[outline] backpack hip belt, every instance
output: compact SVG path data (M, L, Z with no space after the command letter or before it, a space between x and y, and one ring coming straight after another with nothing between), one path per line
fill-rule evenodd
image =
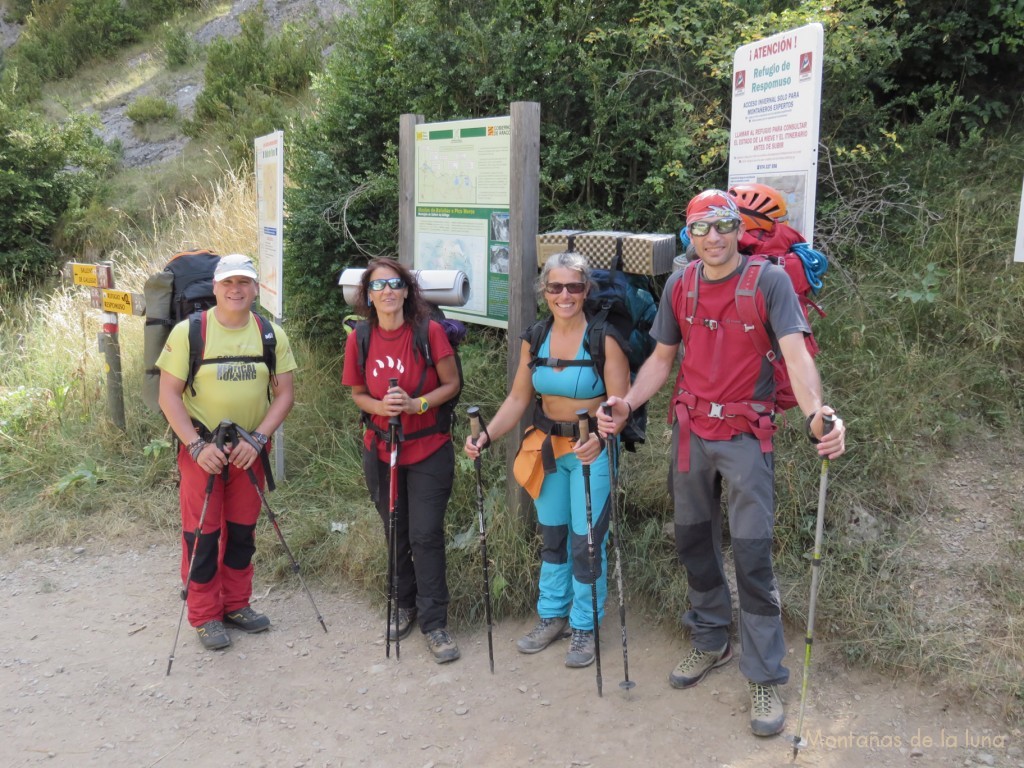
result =
M565 437L577 441L579 440L579 422L569 422L555 421L546 416L538 402L534 410L533 422L532 426L546 435L541 448L541 456L545 474L552 474L556 469L554 452L551 442L551 436ZM588 427L591 432L596 432L596 418L591 415L588 419Z
M729 424L737 430L751 434L758 438L762 452L769 453L773 450L772 438L779 426L773 422L774 404L770 402L749 400L730 403L718 403L707 400L680 388L670 402L669 424L674 416L679 425L677 469L682 472L688 472L690 467L690 451L691 411L710 418L731 419Z

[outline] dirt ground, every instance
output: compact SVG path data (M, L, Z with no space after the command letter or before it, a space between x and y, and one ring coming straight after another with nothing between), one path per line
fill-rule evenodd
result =
M432 662L418 631L401 643L401 660L384 658L383 616L358 595L312 590L330 632L324 633L297 582L269 588L257 578L254 605L274 619L271 632L250 636L232 630L233 645L224 652L204 652L186 621L170 676L166 674L180 608L176 550L166 539L140 548L110 550L100 541L80 547L25 550L0 556L0 590L5 608L0 650L0 736L4 766L392 766L607 766L680 764L713 768L790 765L799 704L803 645L800 631L789 636L791 680L784 690L789 712L785 734L760 740L748 732L748 698L735 662L716 671L693 690L673 691L665 679L685 651L681 640L634 617L629 624L629 672L637 686L628 694L620 689L623 668L616 610L609 612L602 644L603 698L597 696L594 669L570 670L563 666L566 641L532 657L518 654L513 643L532 622L508 620L493 627L495 674L489 673L486 631L457 635L463 659L443 667ZM806 766L1024 766L1021 735L994 718L952 703L949 692L838 665L826 642L816 645L803 735L809 741L796 762Z

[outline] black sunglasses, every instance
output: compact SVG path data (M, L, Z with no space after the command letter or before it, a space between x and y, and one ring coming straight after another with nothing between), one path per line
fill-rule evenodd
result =
M737 230L741 221L737 219L721 219L713 222L705 221L696 221L689 225L690 234L696 237L702 237L707 235L712 227L720 234L728 234Z
M562 293L564 288L571 294L580 294L584 292L586 288L586 283L582 282L572 282L568 283L550 282L545 285L545 290L547 294L557 295Z
M385 287L389 287L393 290L398 290L406 286L404 279L400 277L392 277L394 278L380 279L374 279L368 282L368 286L371 291L382 291Z

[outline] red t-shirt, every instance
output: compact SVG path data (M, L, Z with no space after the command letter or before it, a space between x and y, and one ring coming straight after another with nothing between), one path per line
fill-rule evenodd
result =
M411 397L417 397L437 389L440 382L435 368L426 366L423 356L414 349L412 325L406 323L396 331L385 331L376 326L371 328L365 372L359 370L356 332L349 333L346 345L342 384L346 386L365 385L370 395L381 400L388 390L390 378L396 378L399 386ZM399 465L407 465L416 463L431 455L452 438L449 433L435 433L412 440L401 442L399 448ZM428 341L435 363L455 354L441 325L433 321L429 322ZM402 432L407 435L432 426L436 423L437 407L432 407L424 414L400 414ZM367 430L364 436L364 445L370 450L376 442L378 459L390 462L390 451L385 441L378 441L374 430ZM387 417L372 415L373 423L387 434L389 426Z

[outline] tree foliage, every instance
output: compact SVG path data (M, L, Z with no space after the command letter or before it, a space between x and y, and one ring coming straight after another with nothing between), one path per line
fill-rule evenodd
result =
M112 156L94 132L97 124L95 119L77 113L61 124L53 124L28 109L12 106L0 98L0 209L5 213L0 219L0 292L37 280L51 272L62 257L54 244L62 227L75 217L88 202L112 162Z

